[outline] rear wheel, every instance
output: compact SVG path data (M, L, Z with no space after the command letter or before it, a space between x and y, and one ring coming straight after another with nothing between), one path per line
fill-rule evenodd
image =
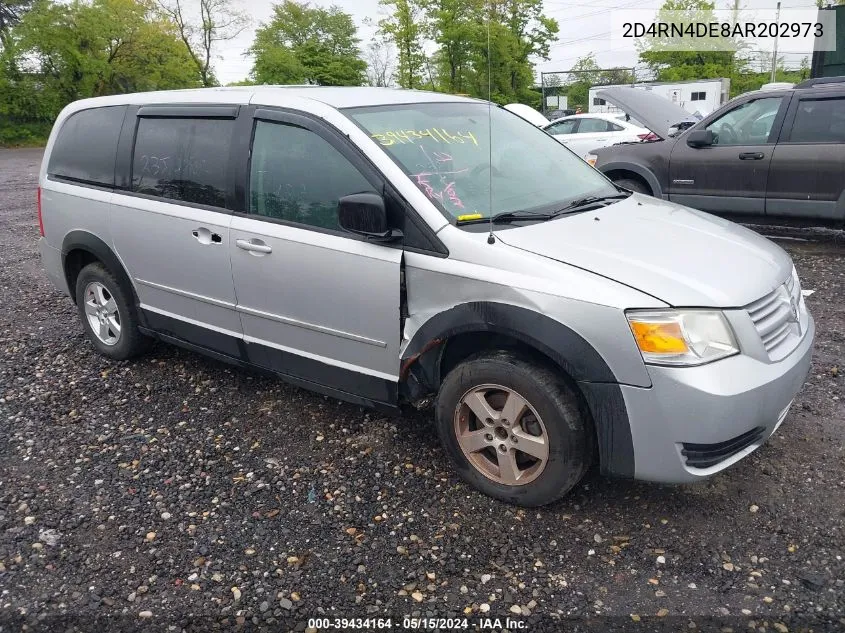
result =
M487 352L466 360L450 372L441 385L436 404L437 426L442 443L463 479L486 494L501 500L527 506L543 505L561 498L579 482L592 461L592 433L588 418L576 394L559 373L509 352Z
M101 262L94 262L84 267L77 277L76 288L77 305L84 330L98 352L114 360L125 360L139 354L147 349L150 339L142 335L138 329L139 322L131 291L123 287L115 276Z
M649 195L653 195L650 189L646 184L639 180L631 178L622 178L614 180L615 184L620 187L634 192Z

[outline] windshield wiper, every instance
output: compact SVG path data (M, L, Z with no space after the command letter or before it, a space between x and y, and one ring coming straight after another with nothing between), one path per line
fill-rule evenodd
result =
M545 221L553 218L555 214L543 213L537 213L522 211L509 211L496 214L491 217L476 218L465 220L458 220L456 224L460 225L486 223L502 224L517 221Z
M611 200L617 200L626 198L631 194L628 192L621 192L616 194L601 196L589 196L574 201L551 213L544 213L525 211L521 210L502 212L489 217L483 217L461 220L457 220L457 225L461 225L487 223L502 224L518 221L545 221L569 213L574 213L582 210L582 208Z
M597 196L589 196L573 201L553 214L555 216L569 213L573 213L585 210L585 207L589 207L611 200L618 200L626 198L631 194L627 192L621 192L613 195Z

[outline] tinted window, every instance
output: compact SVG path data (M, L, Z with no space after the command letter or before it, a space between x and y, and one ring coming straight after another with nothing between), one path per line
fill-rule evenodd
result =
M758 145L767 143L775 116L781 104L782 97L773 97L749 101L731 110L706 127L715 133L715 143L722 145Z
M578 127L578 133L599 133L608 131L608 122L602 119L586 118L582 118Z
M608 122L608 130L614 132L623 131L624 129L623 127L617 124L610 122Z
M127 106L110 106L80 111L70 116L62 125L52 150L48 166L48 174L89 183L107 186L114 186L115 159L119 135Z
M228 187L227 170L229 159L229 149L235 121L207 118L194 119L182 118L140 118L138 126L132 169L132 191L187 202L225 208Z
M337 220L338 199L349 194L373 191L372 187L359 171L333 146L314 132L291 125L258 121L256 125L251 162L250 191L250 213L267 217L329 229L340 230Z
M790 138L790 142L806 143L845 142L845 98L834 98L830 99L817 99L800 101Z

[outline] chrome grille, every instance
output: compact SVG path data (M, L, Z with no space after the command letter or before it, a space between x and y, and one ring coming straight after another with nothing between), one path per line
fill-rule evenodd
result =
M807 319L806 310L797 276L794 272L786 282L760 299L749 304L745 307L771 360L779 360L783 358L797 346L803 335Z

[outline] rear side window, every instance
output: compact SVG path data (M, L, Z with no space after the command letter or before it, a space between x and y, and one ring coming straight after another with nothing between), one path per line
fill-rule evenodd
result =
M79 111L73 114L64 122L58 134L51 153L47 170L49 175L89 184L113 187L115 180L115 160L119 135L127 106L109 106Z
M228 178L229 152L235 124L234 119L192 118L143 118L139 118L132 165L132 188L134 192L195 204L225 208L230 187Z
M845 98L831 98L827 99L812 99L802 100L799 104L789 142L800 143L816 143L845 142Z
M608 131L609 123L603 119L587 118L582 118L578 128L578 133L599 133Z

